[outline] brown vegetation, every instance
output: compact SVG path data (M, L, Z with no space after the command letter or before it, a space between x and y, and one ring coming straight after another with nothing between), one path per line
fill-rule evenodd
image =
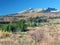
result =
M25 32L17 32L18 33L2 32L2 31L0 31L0 43L1 45L60 45L60 22L59 21L60 19L49 19L49 22L40 23L40 25L42 25L42 26L37 26L37 27L28 27L27 29L29 30ZM37 17L37 16L40 17L40 16L46 16L48 19L49 17L59 16L59 14L50 14L50 13L38 13L38 14L34 14L32 13L32 14L21 14L22 15L18 14L18 16L24 16L24 19L30 18L29 17ZM22 19L20 17L17 20L19 20ZM8 20L8 18L4 17L4 20L5 18ZM13 18L14 19L14 18L13 18L14 16L11 19ZM9 20L10 22L11 20ZM15 15L16 16L16 15ZM16 17L17 18L17 17ZM10 18L9 18L10 19ZM13 20L12 20L13 21ZM21 22L21 21L20 21ZM27 21L28 22L28 21ZM58 22L59 22L59 23ZM24 25L23 26L24 26Z

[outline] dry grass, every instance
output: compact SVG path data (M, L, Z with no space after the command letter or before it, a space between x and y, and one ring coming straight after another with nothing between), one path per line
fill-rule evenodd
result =
M27 32L23 32L15 34L11 34L13 35L11 37L7 37L2 39L0 39L0 44L5 45L11 45L9 44L14 45L60 45L60 24L53 24L51 25L45 25L41 27L39 27L31 28L34 30L30 30ZM2 35L2 31L0 31L0 35ZM8 34L8 33L7 32L7 34Z
M55 24L49 25L51 26L48 25L36 28L36 30L34 31L30 31L28 32L31 36L36 42L34 43L37 45L59 45L60 43L60 25L58 24L53 25Z
M6 39L0 39L0 44L3 45L19 45L19 43L8 38Z

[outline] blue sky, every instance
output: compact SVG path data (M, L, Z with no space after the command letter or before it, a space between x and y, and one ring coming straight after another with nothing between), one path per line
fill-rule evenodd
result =
M23 10L30 8L46 8L50 7L60 9L60 0L0 0L0 16L3 15L10 14L22 11Z

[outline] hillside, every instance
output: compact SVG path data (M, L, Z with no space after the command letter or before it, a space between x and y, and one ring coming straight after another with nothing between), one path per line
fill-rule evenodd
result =
M13 21L13 22L17 21L21 19L27 19L31 17L39 17L44 16L48 18L51 17L60 17L60 13L28 13L26 14L18 14L5 16L1 16L0 18L0 22L8 22Z
M33 17L37 17L46 16L47 18L52 17L60 17L60 11L54 8L45 8L47 9L43 8L38 8L36 9L30 8L28 9L14 14L9 14L5 16L0 16L0 22L8 22L12 21L13 22L17 21L21 19L25 19Z
M39 12L32 11L34 10L30 8L30 9L23 11L23 13L10 14L5 16L0 16L0 44L3 45L60 45L60 12L55 12L57 11L51 12L51 10L57 10L54 8L51 9L51 8L46 9L40 9ZM48 11L46 12L44 12L44 11ZM44 10L43 12L42 11L43 10Z

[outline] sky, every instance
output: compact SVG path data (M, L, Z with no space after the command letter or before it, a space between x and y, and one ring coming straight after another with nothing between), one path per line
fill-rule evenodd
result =
M0 0L0 16L3 15L16 13L30 8L35 8L33 9L38 8L46 8L50 7L53 8L60 9L60 0Z

